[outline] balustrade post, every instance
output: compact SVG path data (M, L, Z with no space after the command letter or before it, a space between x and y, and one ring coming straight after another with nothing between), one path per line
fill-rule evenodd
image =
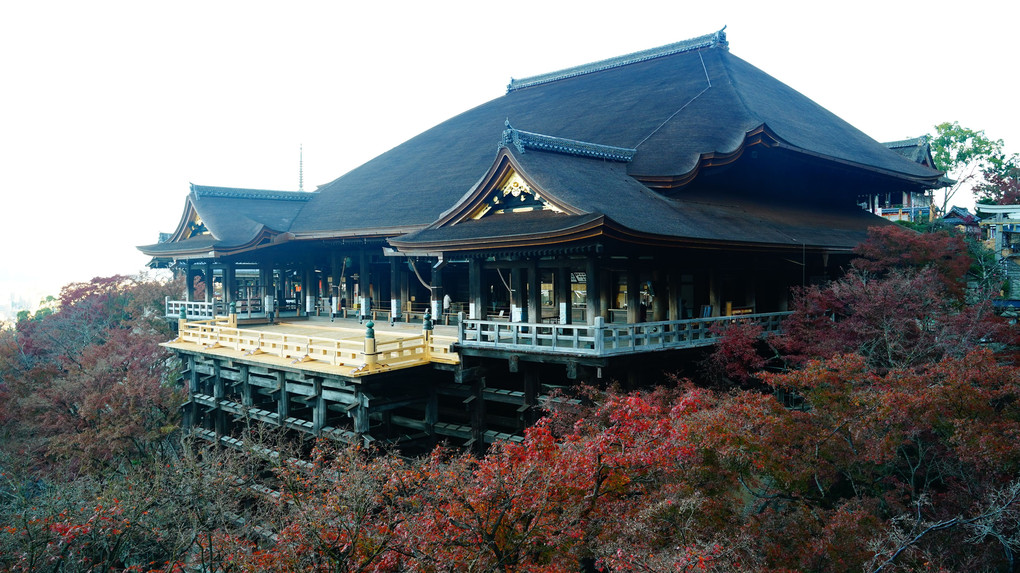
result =
M601 355L604 351L605 318L601 316L596 316L594 319L593 331L594 345L594 350L596 355Z
M465 317L464 312L458 312L458 342L462 344L465 340L465 330L464 319Z
M376 342L374 330L374 322L370 320L366 324L366 328L364 348L364 362L367 367L375 367L378 363L378 354L376 348Z
M425 359L431 361L431 341L432 331L434 327L432 320L432 315L429 309L426 309L423 320L422 330L425 353Z

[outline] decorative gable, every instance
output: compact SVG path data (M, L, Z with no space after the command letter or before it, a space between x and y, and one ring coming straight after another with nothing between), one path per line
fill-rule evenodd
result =
M501 181L491 189L486 197L476 208L468 218L477 219L496 214L505 214L519 212L548 210L558 213L564 213L563 210L543 199L539 191L535 189L514 169L509 169Z
M211 232L207 227L205 223L195 207L193 200L189 197L187 201L180 221L175 231L166 238L166 240L160 242L175 243L185 241L194 237L207 236L212 236Z
M181 238L185 240L198 236L211 234L204 223L201 218L195 210L191 209L190 215L186 224L183 235Z

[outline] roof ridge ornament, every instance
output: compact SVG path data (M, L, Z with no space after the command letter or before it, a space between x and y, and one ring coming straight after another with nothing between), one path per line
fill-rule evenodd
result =
M720 48L728 51L728 43L724 27L716 32L666 45L602 60L557 71L519 79L512 78L507 87L507 93L542 84L641 62L661 57L708 48Z
M636 149L612 146L557 137L519 130L512 127L507 118L500 143L499 148L514 146L520 153L525 153L526 149L567 154L578 156L624 162L631 162L636 153Z

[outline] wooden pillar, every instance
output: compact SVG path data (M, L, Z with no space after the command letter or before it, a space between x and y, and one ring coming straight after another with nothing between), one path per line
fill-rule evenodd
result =
M313 377L313 389L315 401L313 409L313 414L312 418L313 426L312 428L315 435L319 435L326 422L327 412L326 403L322 391L322 378L318 377Z
M278 424L282 426L286 418L289 417L289 399L286 392L286 388L285 373L281 371L276 372L277 380L277 389L278 397L277 402Z
M314 265L311 259L307 258L304 262L303 266L302 281L302 292L304 300L304 308L306 315L311 316L315 313L318 286L314 269Z
M207 261L205 264L205 302L212 302L214 299L214 271L212 261Z
M443 324L442 314L444 309L443 304L444 298L446 294L443 284L443 272L441 267L438 268L434 265L430 267L431 271L430 282L431 287L430 306L435 324Z
M359 317L364 318L370 316L371 305L370 280L369 257L366 249L361 249L359 259L359 294L360 298L359 305Z
M666 274L666 278L668 294L668 313L667 320L679 320L683 317L681 294L680 273L671 268Z
M194 297L193 288L194 290L194 278L192 261L190 259L185 261L185 271L186 275L185 286L184 300L189 302L193 301Z
M568 266L557 267L554 278L554 296L555 304L558 309L559 319L559 324L572 324L572 315L573 297L570 278L571 274Z
M618 287L616 273L606 270L599 274L599 292L601 309L601 315L607 323L612 321L612 316L610 309L614 308L616 300L616 295Z
M477 258L473 258L469 260L469 312L468 317L471 319L484 319L486 311L486 307L487 303L486 299L488 294L484 287L482 276L483 272L481 259Z
M649 319L653 321L663 321L668 320L669 300L669 295L667 286L663 280L663 273L656 268L652 272L652 307Z
M709 269L708 278L709 304L711 307L711 316L723 316L722 309L720 308L721 298L717 290L718 286L717 274L715 268ZM701 318L700 314L697 318Z
M330 299L331 317L340 312L340 299L343 295L341 291L341 271L343 259L339 253L335 251L331 254L330 263L330 269L331 283L332 287L329 294Z
M228 305L236 300L235 293L236 286L235 282L235 267L233 262L225 262L223 269L223 300L224 304Z
M524 404L519 408L520 420L524 427L532 425L536 420L538 415L537 410L540 381L537 371L537 365L532 363L525 363L523 370L523 382Z
M195 355L189 355L187 360L188 364L188 375L189 393L191 398L189 407L185 409L184 418L182 425L186 433L197 424L199 414L198 404L194 399L194 395L199 393L199 380Z
M586 320L589 325L594 325L596 317L603 316L602 296L601 289L602 282L600 279L601 271L599 261L594 255L590 255L586 262Z
M485 381L485 377L481 377L473 383L471 396L465 401L470 409L471 429L471 450L480 455L484 453L485 449L485 433L487 429L485 414L486 410L484 397Z
M241 389L241 397L242 405L249 407L253 407L253 402L252 391L249 376L250 376L249 365L239 365L239 373Z
M424 420L425 426L425 430L434 440L436 437L435 430L435 426L438 421L438 396L435 384L430 384L429 387L425 405Z
M510 321L514 322L521 322L527 319L524 303L524 297L526 289L523 279L523 269L519 266L515 266L510 269L510 283L511 291L510 295L511 311Z
M393 322L400 319L402 314L402 307L401 288L404 258L390 257L390 300L391 322Z
M642 321L640 314L640 307L641 299L640 295L641 289L636 261L629 261L626 273L626 279L627 293L626 297L627 303L627 323L634 324Z
M266 263L262 263L259 268L259 296L261 297L263 309L267 317L272 316L275 304L275 291L273 283L273 270L271 266Z
M541 289L541 276L536 259L529 259L527 266L527 300L528 316L527 321L538 323L542 322Z
M227 427L226 413L221 407L220 403L225 397L224 381L221 375L221 366L219 360L213 362L214 369L213 390L213 395L215 407L212 413L214 417L214 428L217 439L227 433Z
M405 265L400 275L400 299L404 305L408 305L409 308L411 298L410 289L411 274ZM405 320L409 321L409 319L405 314ZM417 277L413 280L417 281Z
M370 435L370 420L368 410L368 398L360 389L355 392L355 398L357 402L356 406L349 412L353 419L354 432L358 434L366 436Z

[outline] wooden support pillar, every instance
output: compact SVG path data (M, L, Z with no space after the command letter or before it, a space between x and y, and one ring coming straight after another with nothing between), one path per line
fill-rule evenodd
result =
M286 392L286 388L285 373L281 371L276 372L277 382L277 391L278 395L277 402L278 424L282 426L284 421L289 415L289 399Z
M666 283L663 280L663 273L656 268L652 272L652 307L649 320L654 321L663 321L668 320L669 300L669 295Z
M715 268L709 269L708 278L709 304L711 307L711 316L723 316L722 309L720 308L721 298L717 290L718 286L717 274ZM699 314L698 318L702 318Z
M540 381L537 370L537 365L532 363L526 363L523 369L524 371L523 382L524 404L521 408L521 421L523 425L522 429L533 424L537 420L538 402L538 398L540 385Z
M372 303L370 289L371 282L370 280L369 257L366 249L361 249L359 259L359 317L363 319L370 316L371 305Z
M184 412L182 426L186 432L197 424L199 416L199 408L194 399L194 395L199 393L199 376L198 376L196 359L194 355L188 355L188 379L189 395L191 398L189 405Z
M523 279L523 269L519 266L514 266L510 271L510 286L511 290L510 297L511 315L509 319L513 322L521 322L527 320L524 298L526 289Z
M314 376L313 381L314 402L312 419L313 425L312 429L315 435L319 435L326 422L327 412L326 403L322 391L322 378Z
M241 389L241 395L242 405L249 407L253 407L253 402L252 391L249 376L250 376L249 367L248 365L240 365L239 369L239 373Z
M330 267L331 287L329 295L330 299L331 318L340 312L340 298L343 297L341 281L341 272L343 259L339 252L334 251L331 255L330 260Z
M542 322L541 287L541 276L536 259L529 259L527 266L527 321L537 323Z
M215 408L212 413L214 420L214 427L217 438L227 434L227 426L226 413L221 407L220 403L225 397L224 381L221 375L221 365L218 360L214 360L213 365L214 370L213 389L213 396L215 403Z
M226 262L224 268L223 275L223 297L224 303L228 305L236 300L236 281L235 264L232 262Z
M599 261L594 255L588 257L586 264L586 320L589 325L594 325L596 317L603 316L602 295L601 290L602 282L600 279L601 271Z
M616 300L616 295L618 287L616 276L612 271L603 271L598 277L600 282L599 291L601 309L601 315L607 322L611 322L612 316L610 309L614 307Z
M404 271L403 258L390 257L390 301L391 323L401 319L402 313L402 306L401 289L402 275L407 271Z
M185 285L184 300L190 302L194 300L194 274L192 261L190 259L185 261L185 277L186 275Z
M435 384L430 384L427 395L424 414L425 431L434 439L436 438L435 430L435 426L438 421L438 396Z
M304 261L302 279L302 292L304 300L304 309L307 316L312 316L315 311L318 286L312 260L309 258Z
M482 277L483 272L481 259L477 258L473 258L469 260L469 311L468 318L473 319L482 319L485 317L487 301L487 292L484 288Z
M355 396L357 403L353 409L349 413L353 420L354 432L360 435L366 436L370 436L370 419L368 411L368 400L364 393L357 389Z
M212 302L214 299L214 271L212 261L207 261L205 264L205 302Z
M485 433L487 430L485 415L485 409L484 390L486 386L484 376L473 382L471 396L465 401L470 411L471 429L471 448L473 452L479 455L484 454L486 448L485 441Z
M630 261L626 273L626 281L627 293L626 297L627 303L627 322L630 324L635 324L643 321L640 310L641 299L640 295L641 289L636 261Z
M443 304L444 297L446 294L443 284L443 273L442 268L436 268L434 265L430 267L431 271L430 282L431 287L430 306L435 324L444 324L442 314L444 309Z
M571 275L569 267L557 267L554 278L554 296L555 304L558 310L560 324L572 324L572 307L573 305L571 284L570 279Z
M400 275L400 299L404 305L406 305L409 310L411 297L410 288L411 274L405 264ZM406 314L405 316L405 320L410 321ZM414 280L417 281L416 277Z
M259 269L259 285L260 289L259 294L261 297L263 309L267 317L272 316L275 306L275 289L273 279L274 274L271 266L267 264L262 264Z
M680 320L683 316L681 294L680 273L671 268L666 275L667 288L668 292L668 301L667 320Z

